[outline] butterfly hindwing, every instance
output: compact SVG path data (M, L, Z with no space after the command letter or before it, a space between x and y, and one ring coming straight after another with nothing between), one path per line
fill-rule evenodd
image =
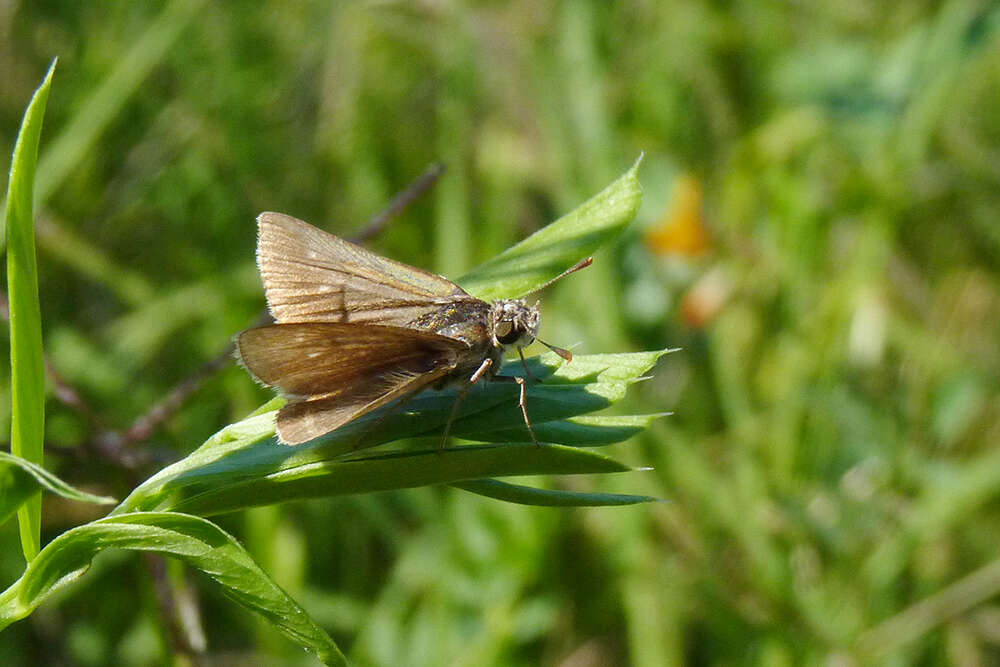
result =
M279 437L285 443L296 444L319 436L396 399L409 395L446 376L455 369L460 354L469 348L465 343L448 337L400 327L321 322L277 324L244 331L237 338L237 352L244 365L260 382L281 388L291 401L279 412L277 423Z

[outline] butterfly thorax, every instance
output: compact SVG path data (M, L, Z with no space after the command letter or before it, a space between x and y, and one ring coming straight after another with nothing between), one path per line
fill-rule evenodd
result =
M417 329L463 341L473 347L478 343L489 339L490 323L490 308L487 303L471 297L465 300L446 302L406 324L406 328Z
M490 377L494 376L502 366L505 350L508 345L528 346L536 337L539 324L539 312L537 306L529 306L522 300L499 300L490 304L472 297L451 302L410 322L407 326L456 339L469 345L469 353L461 355L460 362L453 372L449 374L450 379L466 378L476 371L485 359L492 358L492 363L486 374Z

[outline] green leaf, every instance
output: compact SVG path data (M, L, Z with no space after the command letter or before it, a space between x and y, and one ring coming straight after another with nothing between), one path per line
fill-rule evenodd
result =
M109 497L93 495L76 489L38 465L16 456L0 451L0 524L4 523L26 500L42 489L46 490L71 500L100 504L113 504L115 500Z
M332 495L377 491L482 478L532 474L560 474L625 471L630 468L605 457L569 447L522 445L493 445L439 449L440 434L456 401L455 391L429 391L414 398L401 413L385 408L312 442L291 448L275 443L273 412L258 414L222 430L192 454L150 478L125 499L115 512L168 509L201 514L213 514L261 504ZM533 373L545 382L528 388L528 405L533 421L539 428L551 421L559 422L607 405L623 396L628 386L646 373L665 351L656 352L579 356L568 364L552 354L528 360ZM518 386L499 383L483 383L471 390L460 408L453 432L469 439L494 439L481 434L505 430L513 435L512 442L528 441L517 399ZM434 449L371 456L357 450L359 443L367 447L422 435L433 435ZM567 435L566 440L551 440L574 446L574 430L557 426L550 433Z
M661 414L620 416L610 415L587 415L533 425L536 436L542 442L560 442L577 446L597 447L622 442L645 430L653 420L660 418ZM478 432L477 439L489 442L507 442L523 439L527 433L521 425L517 428Z
M457 281L470 294L487 301L503 298L515 298L529 294L580 260L590 255L622 231L634 217L639 208L642 193L637 174L642 156L633 166L622 176L575 210L543 228L514 246L468 273Z
M200 480L174 487L163 508L202 515L210 515L242 509L251 506L348 494L366 493L448 483L484 477L536 474L574 474L624 472L632 469L608 457L584 450L556 445L537 445L520 444L463 446L453 448L381 453L359 458L319 461L292 466L264 475L240 480L206 483Z
M574 507L581 506L617 506L660 501L653 497L626 494L590 493L543 489L521 485L517 485L492 479L482 479L455 483L451 486L487 497L525 505Z
M530 385L527 400L529 415L534 425L567 418L605 408L623 399L629 386L642 378L661 356L674 350L613 354L578 355L569 363L564 362L551 351L527 361L533 376L543 383ZM491 437L483 438L483 434L509 429L521 435L515 440L529 440L517 399L518 387L486 383L480 390L484 394L504 394L505 400L482 401L482 405L489 405L488 409L476 411L468 416L462 411L453 428L454 434L471 439L495 439ZM557 438L546 441L576 444L574 440ZM514 374L523 374L519 364L514 364ZM467 402L472 399L474 392L470 392Z
M150 552L175 557L204 572L221 585L228 596L242 606L263 616L286 636L314 653L326 664L346 665L347 661L331 638L275 583L260 568L234 538L207 520L183 514L158 512L126 514L101 519L67 531L48 544L28 566L21 578L0 595L0 629L28 615L52 593L78 578L87 570L93 557L102 550L112 548Z
M41 463L43 459L44 417L44 363L34 234L33 199L35 172L43 118L56 62L53 61L41 85L35 93L25 113L13 153L8 186L5 226L7 250L8 294L10 315L11 391L11 452L31 462ZM26 501L18 511L19 526L23 553L28 561L35 557L40 547L41 499L38 495Z

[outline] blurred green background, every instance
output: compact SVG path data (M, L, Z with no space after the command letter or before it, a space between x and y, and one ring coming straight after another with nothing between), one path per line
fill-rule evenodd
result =
M101 429L124 429L219 351L264 305L253 261L256 213L280 210L349 236L433 161L449 165L438 186L371 244L376 251L453 277L569 210L623 173L643 150L644 205L629 233L588 268L545 294L544 338L586 353L676 347L620 411L675 413L612 453L655 470L602 479L549 480L564 487L653 494L668 502L623 508L568 510L521 507L441 487L260 509L220 519L360 665L988 665L1000 662L1000 10L991 2L534 2L22 2L0 2L0 154L10 155L22 112L54 55L59 57L42 139L37 230L43 324L50 363L92 408L97 424L52 398L47 407L48 466L73 484L122 497L127 489L271 396L230 364L140 446L153 461L126 471L98 455ZM0 664L155 664L164 661L172 641L157 604L149 560L110 552L82 580L0 637ZM304 664L302 651L227 600L202 576L168 563L168 577L212 664ZM43 542L101 511L45 499ZM3 587L24 568L13 521L0 528ZM0 432L9 432L9 399L0 400Z

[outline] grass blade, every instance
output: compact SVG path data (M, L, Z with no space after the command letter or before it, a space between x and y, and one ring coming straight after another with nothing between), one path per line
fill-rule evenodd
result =
M454 483L451 486L484 496L513 503L538 506L579 507L618 506L660 501L655 497L626 494L591 493L544 489L508 483L492 479L480 479Z
M34 183L41 130L51 82L56 63L53 61L41 85L36 91L25 113L14 149L9 177L5 223L7 250L8 296L10 312L10 335L12 415L11 452L28 461L41 464L43 457L44 417L44 367L36 256L35 252L33 207ZM39 495L25 502L18 512L19 526L23 553L29 562L38 552L40 545L40 524L41 500Z

